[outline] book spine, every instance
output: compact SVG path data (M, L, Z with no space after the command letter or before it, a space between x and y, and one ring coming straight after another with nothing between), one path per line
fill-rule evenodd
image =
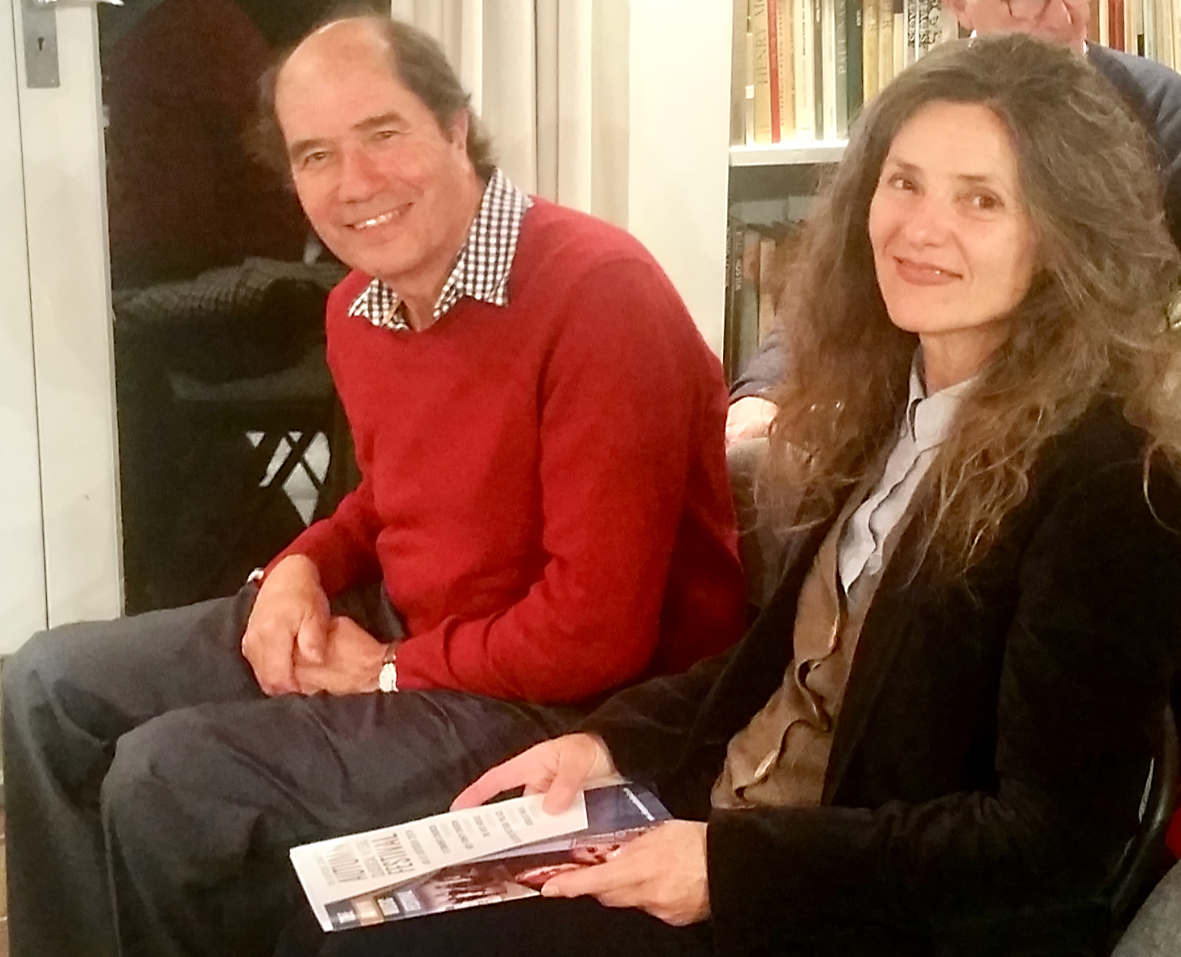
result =
M941 41L940 8L939 0L911 0L911 5L916 8L916 59L922 56Z
M921 32L918 23L919 15L918 4L913 2L906 5L905 18L906 22L905 65L909 66L917 60L921 46L920 39Z
M1157 44L1157 60L1162 63L1172 68L1176 62L1175 58L1174 37L1175 13L1171 0L1155 0L1156 4Z
M749 225L743 231L742 254L742 281L737 340L736 371L741 371L751 359L758 347L758 313L759 299L760 233Z
M863 101L867 102L878 92L878 0L863 0Z
M893 75L897 76L907 65L906 54L906 11L909 0L894 0L893 7L893 37L894 45L893 62Z
M794 25L792 13L792 0L776 0L776 27L778 42L778 56L776 65L778 80L781 132L781 139L789 139L795 132L794 76Z
M1177 9L1177 0L1169 0L1169 21L1173 26L1173 63L1168 64L1175 70L1181 65L1181 9Z
M825 64L828 53L824 37L824 10L826 1L831 4L831 0L812 0L813 22L813 92L815 113L814 132L816 140L822 140L829 136L831 131L825 124L826 116L826 108L825 101L828 91L825 87Z
M746 92L744 116L744 139L747 144L755 144L754 123L754 55L753 34L748 30L746 37L747 54L746 59Z
M745 144L745 122L747 75L746 52L747 52L748 0L733 0L732 48L730 139L731 145Z
M732 384L742 370L738 366L740 347L740 328L743 272L742 268L743 224L738 220L731 218L727 222L726 283L723 352L723 362L728 384Z
M760 346L774 327L777 298L776 282L777 278L776 262L777 258L777 244L774 236L761 236L759 243L759 285L757 331L757 341Z
M797 134L803 135L814 132L815 109L813 83L814 36L811 0L793 0L793 20L796 52L793 65L795 74L794 95Z
M777 14L778 0L765 0L766 7L769 103L771 130L771 142L776 143L782 141L782 131L780 109L780 97L778 63L779 59L779 46L777 24Z
M840 136L838 122L838 102L842 97L838 90L837 72L838 68L838 57L836 27L836 7L838 0L822 0L823 20L822 24L823 34L822 38L823 70L824 134L826 140Z
M767 0L750 0L750 21L753 44L754 124L754 142L767 145L772 142L769 44L767 12Z
M894 73L893 58L894 54L893 27L893 0L878 0L878 91L882 89L892 80Z
M846 0L846 18L845 29L847 41L847 103L846 112L847 126L852 124L859 111L863 101L864 80L863 73L863 38L864 34L863 13L863 0Z
M834 130L837 138L847 138L848 133L849 75L848 50L848 10L849 0L834 0L833 23L835 71L835 81Z

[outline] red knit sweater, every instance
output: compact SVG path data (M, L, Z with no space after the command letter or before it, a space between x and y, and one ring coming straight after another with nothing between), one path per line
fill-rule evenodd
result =
M723 448L726 396L721 370L662 270L633 237L596 219L538 200L525 217L509 281L510 304L504 308L466 298L423 332L383 330L345 311L370 278L354 272L332 293L327 310L328 358L352 431L363 482L328 519L310 526L283 554L303 553L315 561L328 596L381 576L411 635L397 652L400 688L454 688L498 697L553 702L582 700L647 673L678 670L733 643L741 631L746 604Z

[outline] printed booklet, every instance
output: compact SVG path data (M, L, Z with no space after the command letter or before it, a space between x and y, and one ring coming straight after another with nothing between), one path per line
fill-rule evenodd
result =
M586 789L566 812L554 815L541 810L542 795L527 796L292 848L289 855L320 925L326 932L539 895L542 884L559 872L604 862L618 847L671 816L655 796L645 788L629 781Z

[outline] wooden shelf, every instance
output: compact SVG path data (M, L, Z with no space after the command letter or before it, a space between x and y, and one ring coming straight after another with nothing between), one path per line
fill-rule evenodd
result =
M847 144L846 140L796 140L767 145L735 146L730 147L730 167L791 166L834 163L840 160Z

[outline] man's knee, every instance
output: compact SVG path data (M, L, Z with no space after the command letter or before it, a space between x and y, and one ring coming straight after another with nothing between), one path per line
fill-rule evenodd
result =
M100 799L102 819L109 847L124 867L134 870L160 868L164 874L209 876L211 868L231 867L261 839L260 826L264 808L252 799L251 782L256 779L248 759L226 741L226 730L214 708L200 707L166 712L119 737L111 764L102 784Z
M165 713L127 732L118 739L113 760L101 784L100 803L103 825L109 848L121 868L144 872L141 876L163 873L178 873L204 855L197 836L203 828L201 806L204 799L201 784L210 744L202 729L203 722L188 710Z
M213 747L208 722L200 713L200 709L185 709L165 713L130 730L117 739L113 758L102 785L101 798L104 814L127 822L166 813L168 803L179 803L182 796L195 800L207 775Z

